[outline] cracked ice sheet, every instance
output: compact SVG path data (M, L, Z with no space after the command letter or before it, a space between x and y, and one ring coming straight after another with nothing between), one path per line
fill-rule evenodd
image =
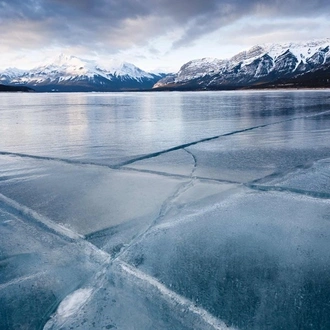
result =
M239 185L210 182L206 182L194 179L189 182L182 185L180 189L168 200L163 205L163 215L159 216L154 220L153 225L175 226L178 219L176 216L185 210L197 210L206 203L220 202L232 194L238 189ZM135 237L135 239L128 244L134 244L134 242L145 236L141 230L142 235L138 237L136 236L137 230L134 220L126 223L90 234L86 236L86 239L104 251L105 251L115 258L122 249L126 249L130 246L125 243L128 242L127 237Z
M270 92L256 91L243 91L223 92L149 93L59 93L53 94L43 93L32 95L2 95L0 106L0 151L37 155L43 157L51 157L104 164L117 164L132 158L137 155L145 155L186 143L262 124L274 122L328 109L329 100L327 91L274 91Z
M206 311L198 307L186 299L169 290L155 279L122 262L115 261L110 266L97 287L93 287L93 291L91 296L91 286L95 283L86 283L85 287L69 295L60 305L57 311L45 326L43 330L54 330L61 329L65 330L77 328L82 330L99 329L131 329L137 330L172 329L189 330L193 329L200 330L235 330L235 328L226 326L224 322L215 318ZM88 296L83 305L82 296ZM69 312L75 309L75 313Z
M266 178L255 182L250 186L267 190L267 189L288 190L321 198L330 198L330 158L315 162L312 166L305 168L299 168L292 171L283 176L277 176Z
M133 168L138 170L153 171L163 173L179 175L188 176L190 175L195 165L195 162L193 158L189 153L182 149L170 152L154 157L138 161L132 164L127 166L127 168Z
M95 166L71 165L59 162L39 160L10 156L0 156L0 166L2 170L0 174L0 193L33 210L57 223L62 224L76 232L84 235L135 220L138 227L135 231L149 225L152 220L156 218L163 202L176 191L177 187L185 181L175 178L171 178L135 172L113 170Z
M25 95L16 96L3 94L0 106L0 150L9 152L61 158L106 164L117 164L133 157L132 152L136 155L147 154L224 132L229 132L234 129L247 127L253 122L263 123L273 119L263 115L251 118L251 113L255 112L255 102L259 102L259 94L237 92L237 99L233 99L231 93L210 93L206 92L202 96L204 106L200 107L201 95L189 93L68 93ZM283 116L283 111L279 105L272 113L272 116ZM273 105L273 101L264 96L265 105ZM281 101L287 101L287 97L279 96ZM244 103L244 115L240 109ZM290 118L295 113L286 113Z
M241 182L245 183L254 180L259 179L277 172L285 172L304 165L307 165L317 160L330 157L330 146L328 137L330 137L330 115L323 115L319 117L300 119L257 129L229 136L221 137L213 141L197 144L186 149L194 154L197 160L197 166L194 176Z
M61 300L81 285L108 263L109 256L82 239L74 239L64 236L49 228L32 217L30 213L25 214L0 201L0 294L1 298L0 311L0 329L40 329L46 322L48 318L54 311Z
M198 306L203 308L229 325L244 329L283 329L287 330L310 329L328 329L330 325L330 282L329 278L330 266L330 224L329 219L330 205L328 201L289 193L251 191L245 188L219 202L207 203L196 207L186 208L177 218L155 227L120 257L133 266L153 277L175 292L190 299Z

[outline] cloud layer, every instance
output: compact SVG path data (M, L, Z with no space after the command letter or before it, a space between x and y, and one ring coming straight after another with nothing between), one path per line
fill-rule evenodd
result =
M0 50L4 52L15 49L38 49L46 47L71 47L83 50L92 50L112 54L135 47L147 47L153 50L155 55L158 51L155 40L162 38L167 41L167 50L176 50L189 47L200 40L217 31L224 34L228 32L228 27L232 27L233 32L243 20L254 22L264 22L263 26L259 25L260 33L271 26L273 30L285 30L285 24L293 26L295 20L304 20L304 28L308 31L309 24L313 25L318 20L325 20L329 18L330 4L328 0L276 0L270 1L254 0L80 0L5 0L0 2L0 25L2 33ZM239 38L234 38L238 42L250 37L256 33L250 25L247 29L241 28ZM228 37L224 35L222 39L228 41Z
M277 0L268 2L257 0L157 0L52 0L8 0L0 2L0 18L1 26L8 36L7 41L13 43L17 42L26 47L34 47L48 43L70 45L91 45L95 44L106 47L129 47L133 44L145 43L152 38L165 34L172 29L178 29L179 35L173 42L173 47L181 47L193 42L200 37L232 23L245 16L267 17L272 18L277 17L318 16L330 11L330 2L323 0L306 1L286 0ZM29 32L33 37L25 37Z

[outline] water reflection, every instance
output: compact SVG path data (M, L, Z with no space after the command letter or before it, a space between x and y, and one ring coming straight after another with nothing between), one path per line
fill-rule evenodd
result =
M329 93L325 91L314 92L308 91L266 92L216 92L194 93L88 93L56 94L21 94L14 97L9 94L3 94L0 107L0 148L4 151L27 153L52 157L66 157L104 163L116 163L127 158L150 153L209 137L223 134L261 125L285 120L295 117L303 116L330 109L330 100ZM298 123L290 122L280 128L287 142L290 138L291 131L311 129L308 127L297 127ZM317 129L327 125L316 119Z

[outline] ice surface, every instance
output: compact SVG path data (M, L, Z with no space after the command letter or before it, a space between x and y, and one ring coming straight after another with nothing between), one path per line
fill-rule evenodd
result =
M176 188L182 180L175 178L164 178L151 174L114 170L89 166L75 166L65 163L50 161L43 161L10 156L0 156L0 163L2 167L6 167L8 171L3 170L0 177L1 192L5 195L49 218L56 223L62 224L80 234L89 234L137 218L144 218L147 222L156 217L164 200L175 192ZM25 171L24 180L20 175L21 171ZM14 175L18 172L18 178Z
M284 120L328 110L330 101L326 91L308 92L295 92L237 92L233 98L233 92L213 93L203 93L202 101L199 93L82 93L50 94L23 94L19 96L8 94L0 99L0 150L6 152L83 161L88 163L109 164L115 165L136 157L168 149L186 143L264 124Z
M176 175L189 176L193 170L195 166L195 161L192 155L183 149L165 153L155 157L143 159L132 164L127 166L127 168L132 168L136 169L162 173L163 174L168 173L166 174Z
M330 264L329 179L330 91L285 91L178 93L1 94L0 107L0 329L28 329L164 329L317 330L330 328L330 288L329 278Z
M71 316L76 314L79 310L86 302L90 297L92 294L93 289L89 288L87 289L79 289L75 291L66 297L65 298L60 304L57 310L57 315L61 318L67 318Z
M188 300L176 294L151 277L122 262L120 263L113 263L97 289L82 308L73 316L62 317L58 311L44 327L45 330L78 328L87 330L96 327L100 329L180 329L186 330L191 329L210 330L208 329L227 330L236 330L228 326L202 309L197 307Z
M316 160L330 157L330 146L327 139L323 137L330 135L328 116L324 115L324 119L318 121L313 119L313 117L299 119L243 132L230 136L224 136L212 141L198 144L186 149L195 155L198 166L195 172L195 176L241 182L247 182L261 178L276 173L282 173L297 167L309 164Z
M251 185L253 188L275 190L287 190L312 196L322 198L330 198L330 159L324 159L316 162L311 166L299 168L289 172L288 175L271 177L260 180Z
M328 309L329 296L330 246L330 225L328 217L330 206L327 201L287 193L253 192L243 189L213 205L206 202L203 208L200 204L199 209L186 207L182 213L167 226L161 225L154 227L143 240L130 247L122 257L133 266L153 277L178 294L186 297L230 325L242 329L300 329L310 321L318 329L330 327L329 319L322 319L321 315Z
M56 231L56 228L49 228L31 215L31 213L16 209L0 200L0 270L1 274L0 281L0 294L1 298L0 311L0 329L38 329L44 325L50 315L56 310L56 306L69 294L97 272L109 262L109 256L81 238L73 239Z

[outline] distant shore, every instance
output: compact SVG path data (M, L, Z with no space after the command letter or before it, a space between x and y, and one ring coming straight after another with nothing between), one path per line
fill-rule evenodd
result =
M1 85L0 83L0 92L15 92L32 93L30 92L39 93L109 93L132 92L174 92L196 92L219 91L253 91L264 90L268 91L275 90L330 90L330 86L296 86L291 84L275 85L244 86L241 87L225 86L209 88L199 88L199 89L188 87L163 87L152 89L139 89L107 90L97 91L99 90L92 91L75 89L73 90L41 90L39 91L27 86L15 86Z
M0 84L0 92L36 92L32 88L24 86L12 86L4 85Z

